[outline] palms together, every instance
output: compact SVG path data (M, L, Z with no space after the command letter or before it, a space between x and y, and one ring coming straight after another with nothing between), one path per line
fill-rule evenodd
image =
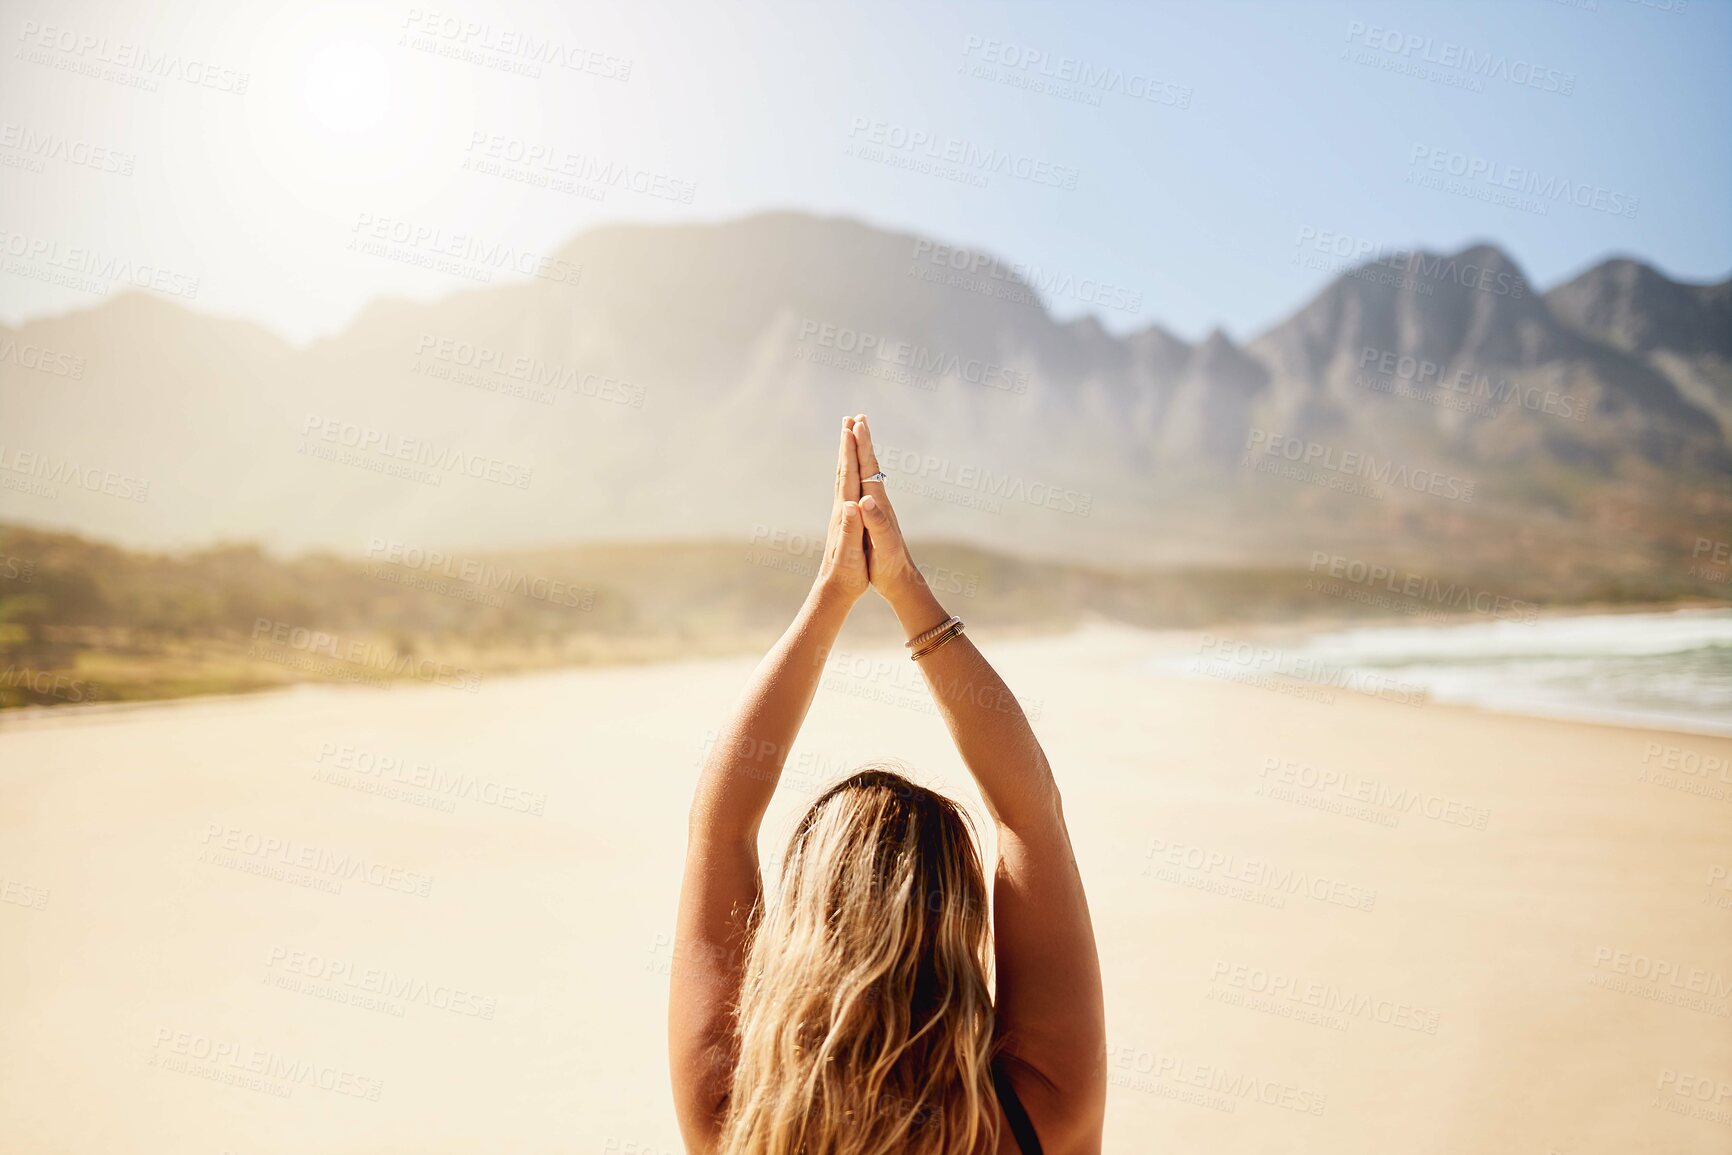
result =
M819 581L857 599L869 585L888 599L912 583L923 581L912 559L883 482L865 480L880 471L866 415L862 414L846 418L840 435L834 500Z

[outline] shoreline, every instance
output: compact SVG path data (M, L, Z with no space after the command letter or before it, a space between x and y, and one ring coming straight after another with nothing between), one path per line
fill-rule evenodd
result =
M1221 624L1208 628L1149 629L1100 618L1056 630L1012 626L995 632L994 646L1072 645L1110 639L1113 650L1125 649L1130 670L1178 683L1227 681L1161 670L1152 663L1184 653L1177 647L1211 637L1247 642L1290 642L1348 629L1431 628L1442 630L1477 622L1472 618L1456 623L1417 623L1405 618L1372 620L1329 618L1305 622ZM0 734L11 728L94 725L157 710L184 710L330 691L340 694L409 694L419 691L442 691L446 688L418 679L402 679L380 687L336 681L300 681L236 692L119 701L14 707L0 710ZM1553 709L1513 710L1427 697L1422 708L1457 712L1465 716L1514 718L1626 731L1711 739L1732 737L1732 729L1693 728L1683 720L1670 724L1646 722L1611 708ZM568 676L580 672L637 671L727 664L758 656L756 649L742 648L733 652L576 664L484 672L485 683L497 684ZM1728 608L1718 604L1683 606L1625 607L1613 613L1587 613L1567 609L1542 615L1541 620ZM901 656L900 648L873 638L867 645L842 649L848 653ZM1331 691L1345 698L1376 701L1377 695L1337 688ZM1286 675L1283 680L1297 690L1315 683Z

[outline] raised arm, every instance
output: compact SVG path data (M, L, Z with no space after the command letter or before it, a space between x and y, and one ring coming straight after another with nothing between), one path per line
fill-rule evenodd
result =
M921 670L962 759L977 782L997 828L999 851L993 894L998 1031L1012 1060L1009 1072L1049 1155L1100 1152L1106 1089L1104 1000L1092 923L1052 771L1020 705L993 668L964 633L919 660ZM890 602L909 640L945 622L949 616L913 563L883 483L866 481L861 488L871 584ZM863 479L879 472L869 429L863 415L854 422Z
M670 1065L677 1113L688 1151L704 1152L715 1148L734 1060L733 1011L738 995L749 917L760 896L757 834L788 754L812 702L826 658L850 609L868 587L859 496L858 460L850 420L841 432L833 507L823 560L814 585L790 626L756 668L743 695L711 749L699 779L689 815L688 844L671 967L669 1031Z

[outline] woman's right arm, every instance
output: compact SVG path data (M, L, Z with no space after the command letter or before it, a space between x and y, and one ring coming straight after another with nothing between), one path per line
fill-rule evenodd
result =
M1060 794L1044 753L1018 701L965 633L928 654L918 663L962 759L975 778L997 828L999 852L993 895L999 1032L1013 1061L1009 1071L1051 1155L1100 1151L1106 1087L1104 1002L1098 957L1086 897L1065 822ZM864 482L862 489L871 582L891 605L910 640L947 620L948 615L912 562L882 482ZM864 418L855 421L862 479L879 471Z

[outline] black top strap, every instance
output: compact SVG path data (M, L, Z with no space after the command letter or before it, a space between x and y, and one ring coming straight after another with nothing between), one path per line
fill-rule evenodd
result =
M999 1101L1019 1149L1025 1155L1042 1155L1042 1148L1032 1123L1003 1068L997 1061L992 1066L993 1079Z

